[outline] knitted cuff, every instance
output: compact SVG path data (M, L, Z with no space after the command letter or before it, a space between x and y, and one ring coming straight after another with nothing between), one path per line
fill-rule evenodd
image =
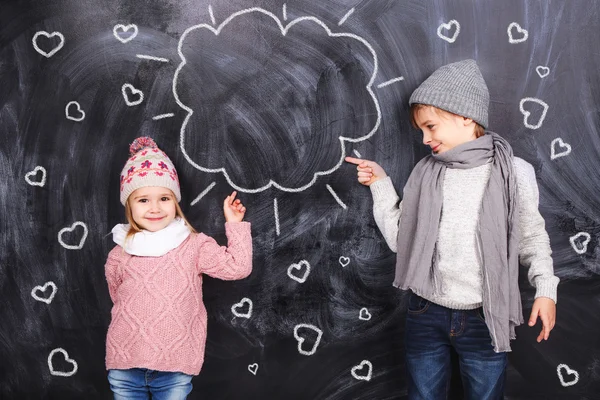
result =
M369 186L375 203L382 201L393 199L395 204L397 198L397 194L392 182L391 178L388 176L373 183Z
M536 293L535 298L542 297L546 297L552 299L557 304L557 287L559 280L559 278L555 276L552 276L548 278L544 278L540 277L536 279Z

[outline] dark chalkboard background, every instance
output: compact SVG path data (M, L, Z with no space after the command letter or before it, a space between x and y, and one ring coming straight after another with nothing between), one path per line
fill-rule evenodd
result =
M181 177L184 210L196 228L224 242L222 200L232 187L242 188L254 234L254 272L244 281L223 282L207 278L204 287L209 319L205 366L194 382L192 399L405 399L403 343L405 295L391 286L395 260L374 224L370 191L356 182L354 166L339 163L342 157L355 151L382 164L400 190L414 165L427 152L408 120L407 101L412 90L440 64L475 57L492 93L490 128L508 138L518 155L534 165L540 189L540 205L551 238L556 273L560 278L557 325L547 343L534 342L540 328L520 328L510 358L506 399L600 399L600 61L600 1L306 1L190 1L148 0L132 2L111 0L1 1L0 6L0 295L0 397L4 399L107 399L111 396L104 367L104 342L111 306L102 266L113 243L108 233L113 225L123 221L123 209L118 200L118 175L127 156L128 143L141 134L152 136L174 161ZM293 329L299 324L312 324L323 332L314 356L300 355ZM54 349L63 349L78 365L72 376L51 375L47 359ZM58 242L59 232L80 220L89 232L80 249L67 249ZM188 63L179 70L175 89L180 102L195 111L190 118L174 97L173 79L181 61L177 49L185 30L197 24L207 25L188 32L180 47ZM312 268L304 284L288 278L288 266L305 259ZM31 290L52 280L58 289L50 304L34 299ZM142 103L128 107L121 91L126 82L145 94ZM230 308L246 296L254 302L251 318L234 317ZM355 379L350 371L365 359L373 363L370 381ZM66 245L77 247L85 229L80 226L60 237ZM74 369L59 352L52 359L52 369L64 373ZM543 103L526 101L522 107L531 114L526 125L518 104L525 98L541 99L549 108L542 121ZM529 313L535 291L523 280L524 310ZM231 19L216 36L207 26L217 27L233 14L254 7L262 8ZM34 36L39 31L62 33L65 45L49 57L43 56L61 43L59 36L48 37ZM117 24L138 26L137 36L130 38L133 30L112 32ZM307 15L315 19L298 21L283 37L279 28ZM308 351L317 334L302 329ZM42 172L30 174L38 165L46 169L46 181L41 185ZM363 306L371 313L371 320L358 319ZM73 104L66 119L65 107L77 100L86 117ZM510 44L508 30L513 21L529 33L513 28ZM137 54L164 58L167 62L138 58ZM460 395L460 380L455 380L453 394ZM33 293L46 298L53 288ZM155 116L169 113L174 116L153 120ZM247 367L259 364L255 376ZM276 198L279 218L273 217ZM339 257L350 259L343 267Z

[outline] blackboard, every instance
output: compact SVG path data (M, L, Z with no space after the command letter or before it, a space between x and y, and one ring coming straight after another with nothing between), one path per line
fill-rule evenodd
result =
M225 244L221 200L234 188L239 190L253 228L254 270L250 277L237 283L205 279L204 299L209 315L205 366L194 382L193 399L405 399L403 342L406 295L391 286L395 259L373 222L371 192L356 182L354 166L342 163L342 156L358 154L381 163L400 191L415 163L427 153L418 132L410 127L407 102L411 92L438 66L467 58L477 59L491 94L490 128L507 138L518 155L534 165L540 190L540 206L551 240L556 274L560 277L557 324L548 342L534 342L540 328L519 327L509 360L506 399L600 399L600 81L599 2L551 1L271 1L56 1L2 1L0 8L0 219L2 244L0 254L0 399L111 399L104 365L104 342L112 308L102 267L113 244L109 232L114 224L125 221L116 183L131 141L141 135L151 136L176 164L182 183L182 208L195 227ZM531 308L534 292L523 275L522 296L526 316ZM460 396L460 379L454 379L453 396Z

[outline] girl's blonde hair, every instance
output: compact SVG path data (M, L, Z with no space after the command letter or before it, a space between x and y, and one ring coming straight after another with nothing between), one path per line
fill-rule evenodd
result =
M126 236L125 241L129 239L134 235L142 230L134 220L128 198L125 204L125 215L128 222L130 226L130 228ZM175 203L176 212L176 216L181 218L185 223L192 233L198 233L189 222L181 209L179 204L176 200L175 196L172 192L172 199Z
M412 126L417 129L420 129L417 123L416 118L419 111L423 109L428 107L432 107L437 114L441 117L445 117L444 113L453 115L457 115L434 106L423 104L416 103L411 106L410 113L410 117ZM476 125L474 131L476 138L478 138L485 135L485 129L478 123L474 121Z

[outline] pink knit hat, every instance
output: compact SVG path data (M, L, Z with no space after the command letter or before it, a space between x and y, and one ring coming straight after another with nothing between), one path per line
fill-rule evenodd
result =
M127 161L121 173L120 180L120 201L124 205L132 192L139 188L156 186L171 189L179 203L181 199L180 188L177 172L169 158L163 151L159 149L154 140L148 137L138 137L130 146L130 157Z

